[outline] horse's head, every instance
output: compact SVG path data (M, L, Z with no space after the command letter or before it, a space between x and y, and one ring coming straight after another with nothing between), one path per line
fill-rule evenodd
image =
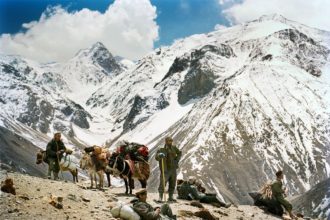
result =
M118 153L114 152L115 153L112 153L110 158L109 161L109 165L108 163L110 170L112 170L114 172L114 176L115 175L119 173L123 170L125 160L124 162L124 160Z
M91 156L87 153L83 154L83 155L80 161L80 167L81 169L85 169L88 168L89 163L90 165L91 160Z
M110 156L108 158L108 165L111 167L113 167L116 161L116 156L117 158L118 154L114 152L115 153L110 154Z
M43 162L43 159L45 155L44 156L45 152L41 150L37 152L36 157L36 164L39 164Z

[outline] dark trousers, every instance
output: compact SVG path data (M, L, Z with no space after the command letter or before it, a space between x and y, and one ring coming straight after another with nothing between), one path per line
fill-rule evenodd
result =
M172 169L174 170L168 170L164 172L165 176L165 186L169 183L168 193L173 195L175 188L176 184L176 180L177 176L176 169ZM160 177L160 182L158 190L159 193L164 193L163 180L162 172L161 170Z
M60 167L57 159L52 158L48 158L48 174L49 178L51 176L51 172L53 172L54 178L58 178L58 174L60 170Z
M201 197L200 200L201 203L205 203L209 204L212 203L216 203L223 207L225 207L226 204L221 201L219 201L216 197L216 195L205 195Z
M168 204L166 203L164 204L160 207L161 211L161 215L164 215L161 217L169 217L171 219L176 219L176 217L177 216L173 215L172 210Z

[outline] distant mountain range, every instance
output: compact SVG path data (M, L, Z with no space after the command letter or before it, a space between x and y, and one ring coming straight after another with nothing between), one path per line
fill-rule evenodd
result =
M247 193L257 189L268 179L273 179L276 170L283 169L286 176L286 184L293 196L302 193L330 177L330 33L303 25L278 15L268 15L247 23L204 34L196 35L175 41L171 46L158 48L139 60L134 62L114 56L99 42L77 53L75 57L64 63L41 64L18 56L0 55L0 123L1 129L13 132L17 138L22 138L43 149L55 130L63 132L66 145L76 150L75 155L79 157L79 148L96 144L115 147L118 140L128 140L147 144L151 150L152 175L149 184L151 190L155 190L158 184L159 171L153 158L156 148L162 145L166 136L170 135L184 154L180 164L180 177L196 175L209 190L219 192L225 199L244 204L252 202ZM0 132L3 139L5 132Z

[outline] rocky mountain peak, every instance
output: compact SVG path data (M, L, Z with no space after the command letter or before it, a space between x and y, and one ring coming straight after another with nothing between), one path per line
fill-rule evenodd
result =
M256 20L256 21L260 22L267 21L277 21L282 23L286 23L288 20L288 19L281 15L277 13L275 13L273 14L263 15Z
M85 60L85 59L89 60L94 64L96 64L102 67L108 74L112 72L119 72L123 69L121 67L114 57L104 45L104 44L100 42L97 42L88 48L80 51L78 53L75 57L81 60L81 59Z

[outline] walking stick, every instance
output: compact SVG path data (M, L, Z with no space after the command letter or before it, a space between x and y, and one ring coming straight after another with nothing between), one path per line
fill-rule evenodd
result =
M164 166L164 158L162 158L162 173L163 187L164 192L163 193L164 201L166 201L166 192L165 188L166 184L165 186L165 181Z

